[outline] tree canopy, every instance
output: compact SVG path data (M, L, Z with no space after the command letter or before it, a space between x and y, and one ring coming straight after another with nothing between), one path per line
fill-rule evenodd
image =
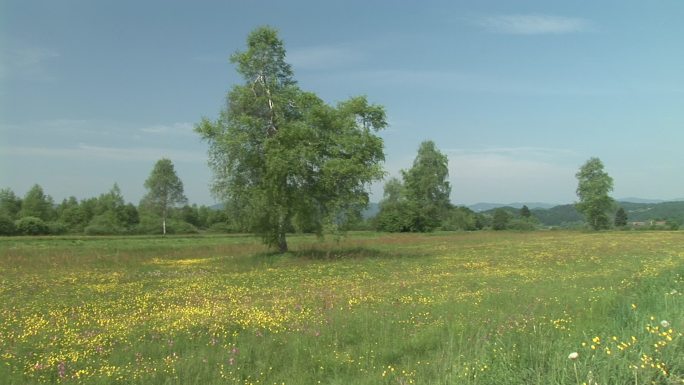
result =
M628 222L628 215L626 211L623 207L619 207L615 214L614 221L614 225L617 227L622 227L627 226Z
M297 86L291 66L286 61L286 51L275 30L269 27L261 27L249 34L245 51L235 53L231 58L244 82L233 87L227 98L227 104L216 121L204 118L195 129L209 145L209 162L214 174L213 192L244 220L246 226L261 236L268 245L277 246L282 253L287 250L286 233L297 227L322 234L324 228L341 229L368 204L368 185L384 176L380 163L384 160L383 141L374 133L387 125L383 107L369 103L365 97L354 97L330 107L313 93L303 91Z
M45 194L41 186L36 184L27 192L21 203L20 217L32 217L39 218L44 221L51 219L53 202L51 197Z
M577 210L583 214L590 227L594 230L607 229L610 224L608 213L613 205L613 199L608 195L613 189L613 180L604 170L603 164L599 158L592 157L581 167L576 176L578 180L578 186L576 191L580 201L576 204Z
M521 209L520 210L520 216L523 218L530 218L531 216L531 212L527 206L528 205L523 205Z
M401 171L403 183L394 177L385 184L384 200L380 203L380 210L377 220L378 227L383 230L390 231L415 231L422 232L434 230L442 224L442 220L448 216L452 207L449 198L451 187L448 181L448 158L437 149L434 141L424 141L420 145L411 169Z
M173 164L170 159L163 158L157 161L150 175L143 185L149 191L143 198L141 205L151 210L162 218L162 234L166 236L166 221L169 214L169 210L177 205L186 203L187 199L184 194L183 183L177 175Z

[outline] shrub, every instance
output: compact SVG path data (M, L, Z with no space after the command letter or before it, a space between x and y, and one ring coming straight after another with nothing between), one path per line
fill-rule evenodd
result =
M0 235L13 235L16 233L16 229L14 221L8 216L6 215L0 215Z
M495 210L492 221L492 228L495 230L504 230L507 228L510 217L509 213L503 209L500 208Z
M207 230L212 233L231 233L236 231L227 223L221 222L216 222L218 223L213 223Z
M167 234L193 234L198 233L198 229L193 225L189 223L182 220L172 219L167 220Z
M536 230L537 227L536 227L535 223L530 220L526 219L517 219L517 218L509 221L507 228L513 230L525 231L529 231Z
M27 216L20 219L15 222L16 230L18 234L25 235L44 235L49 233L49 228L45 222L41 219L36 217Z
M161 217L147 215L140 218L140 223L135 227L135 232L139 234L156 235L162 235L162 221ZM167 234L191 234L198 233L198 229L193 225L182 220L178 219L167 219L166 224L166 230Z
M465 207L453 207L445 215L440 227L441 230L452 231L461 230L472 231L478 229L477 222L477 215L471 210Z
M125 228L122 227L118 222L118 221L111 212L105 212L104 214L98 215L93 218L88 225L84 230L87 235L106 235L121 234L125 232Z
M48 224L47 222L48 230L49 234L54 235L60 235L68 233L68 229L67 225L61 222L49 222Z

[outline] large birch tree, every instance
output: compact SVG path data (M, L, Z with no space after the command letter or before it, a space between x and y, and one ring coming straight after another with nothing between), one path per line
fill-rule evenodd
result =
M303 91L297 86L291 66L286 61L286 50L276 31L269 27L260 27L247 37L247 49L232 55L231 59L244 82L234 86L227 96L227 104L216 121L204 118L195 129L209 145L209 163L214 173L213 193L230 207L244 226L262 237L265 243L283 252L288 250L286 234L295 229L302 229L322 234L325 228L340 229L368 203L368 186L382 177L383 142L375 133L386 126L384 109L367 101L365 97L355 97L334 106L327 105L313 93Z

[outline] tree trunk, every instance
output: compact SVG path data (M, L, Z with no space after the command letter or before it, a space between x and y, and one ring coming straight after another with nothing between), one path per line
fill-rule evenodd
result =
M280 254L284 253L288 251L288 247L286 239L286 235L284 231L281 231L278 235L278 247Z
M163 237L165 237L166 233L166 226L167 208L165 204L164 205L162 212L162 221Z
M278 227L278 232L277 237L278 249L281 254L288 251L288 247L286 239L286 231L288 227L287 225L289 222L287 215L282 214L279 216Z

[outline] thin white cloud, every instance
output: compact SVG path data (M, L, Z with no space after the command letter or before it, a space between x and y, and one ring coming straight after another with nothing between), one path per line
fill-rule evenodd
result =
M483 152L473 153L449 154L449 160L450 180L453 186L452 199L456 202L474 203L479 202L540 201L545 202L569 201L573 199L576 183L574 176L576 170L557 160L525 158L504 153Z
M587 19L537 14L514 14L510 15L500 15L484 17L477 20L477 24L493 32L507 34L528 35L551 34L564 34L582 32L587 31L591 29L591 24Z
M48 70L48 64L53 60L60 57L59 53L53 49L25 44L15 41L6 40L0 47L0 80L5 79L11 79L36 80L40 81L53 80L53 77Z
M476 149L464 148L449 148L441 150L449 157L449 180L452 186L452 202L460 204L471 204L479 202L511 202L515 201L570 202L574 199L576 184L575 174L577 165L584 156L570 149L549 147L508 147L499 146ZM411 159L406 158L390 160L385 166L389 173L387 178L400 175L399 169L409 167ZM382 200L382 183L373 185L373 200Z
M358 89L358 84L377 87L418 87L425 89L449 90L453 92L469 92L499 94L524 95L610 95L620 90L587 83L569 82L561 79L556 82L541 81L537 79L528 79L505 77L498 77L487 74L454 70L410 69L381 69L379 70L369 70L349 71L335 75L315 73L303 76L306 81L312 84L326 84L342 89L355 85Z
M365 55L357 49L341 45L327 45L323 46L316 46L296 48L289 50L287 57L287 61L297 70L301 69L308 70L317 70L344 67L360 63L364 58Z
M570 149L547 147L486 147L488 148L477 149L455 148L448 148L443 151L456 156L467 155L495 155L522 158L549 158L572 157L578 157L582 155L577 152Z
M217 53L210 53L208 54L199 54L191 57L191 60L201 63L209 63L213 64L218 63L223 63L225 64L230 62L229 55L224 53L221 54Z
M3 154L11 156L30 156L34 158L64 158L77 159L85 162L95 160L138 161L154 161L164 157L172 159L173 161L188 162L206 162L207 157L205 153L174 149L170 149L149 147L112 147L98 146L81 143L74 147L9 147L2 149Z
M139 130L143 132L149 134L162 134L166 135L171 134L179 134L183 135L188 134L193 134L194 127L192 123L184 122L176 122L178 123L166 124L160 124L144 127Z

